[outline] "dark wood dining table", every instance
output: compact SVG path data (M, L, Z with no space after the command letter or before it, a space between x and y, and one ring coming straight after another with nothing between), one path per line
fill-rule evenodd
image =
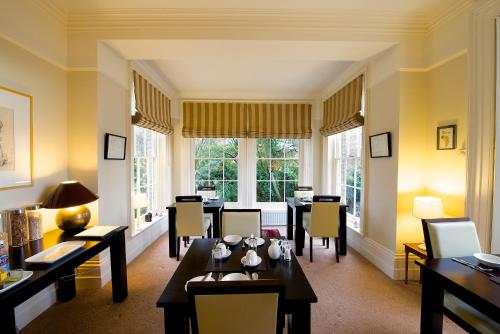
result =
M500 323L500 285L491 281L489 276L479 271L454 261L450 258L440 258L442 259L424 260L417 260L415 264L419 265L422 271L422 293L421 322L420 333L431 334L442 333L443 325L443 306L444 290L452 294L492 319ZM473 257L463 257L462 259L477 265L479 264L478 260ZM491 272L493 276L500 277L500 268Z
M286 198L287 204L287 236L288 240L292 240L295 238L295 245L296 245L295 252L297 256L302 256L303 252L305 236L305 231L302 224L304 212L311 212L312 202L304 202L294 197ZM339 214L339 255L347 255L347 235L346 212L348 205L341 204ZM294 217L294 211L295 213L295 237L293 233Z
M221 234L221 228L220 224L221 218L221 212L224 207L224 202L221 198L216 200L203 201L203 209L204 213L212 214L212 223L213 227L212 234L214 238L220 238ZM165 207L168 211L169 219L169 257L177 257L176 250L177 250L176 245L177 238L176 231L176 204L175 202Z
M174 333L178 334L189 333L189 316L188 299L185 289L185 285L188 280L194 277L206 274L211 262L211 251L216 239L195 239L162 293L157 302L157 307L164 309L165 333ZM257 271L260 279L279 279L284 281L285 287L284 309L288 317L289 333L297 333L306 334L311 332L311 304L318 301L317 297L294 254L290 262L276 261L269 258L267 251L270 242L267 238L265 244L258 248L257 254L262 258L263 266ZM220 268L219 272L244 272L244 268L239 262L249 248L242 249L241 243L229 249L233 252L228 259L223 262ZM212 272L217 272L212 267Z

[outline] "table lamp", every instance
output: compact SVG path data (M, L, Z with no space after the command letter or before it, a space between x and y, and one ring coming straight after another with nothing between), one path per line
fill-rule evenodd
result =
M91 216L90 210L84 205L98 199L98 196L93 193L77 181L63 181L58 186L43 203L43 208L54 209L60 209L56 215L55 220L57 226L62 230L69 231L81 229L89 223Z
M443 216L443 209L442 200L437 197L423 196L419 196L414 198L413 205L413 216L420 219L428 219L439 218ZM421 249L426 250L425 244L423 243L418 246Z

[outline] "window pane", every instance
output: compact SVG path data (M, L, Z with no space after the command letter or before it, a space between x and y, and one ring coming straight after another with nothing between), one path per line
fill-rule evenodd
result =
M138 157L144 156L144 129L140 127L135 126L134 129L134 139L135 141L134 154L137 158Z
M299 165L297 160L286 160L285 179L288 180L298 180L299 176Z
M284 182L272 182L271 185L271 202L283 202L284 200Z
M268 181L257 181L256 190L256 194L257 194L256 198L257 202L269 202L270 200L270 182Z
M210 172L209 165L209 160L207 159L198 159L200 160L195 160L195 179L196 181L203 180L209 180L209 170Z
M294 191L295 187L299 184L296 182L290 181L286 181L285 184L285 198L290 197L294 197Z
M257 158L269 158L270 156L270 140L266 139L257 139Z
M224 139L211 139L210 142L210 157L213 158L223 158L224 146Z
M285 145L285 140L279 139L272 139L270 140L271 144L271 157L274 158L282 158L284 157Z
M224 162L224 179L227 180L238 180L238 167L237 160L233 160L225 159Z
M211 160L210 161L210 178L214 180L223 180L223 160L221 159L213 159Z
M354 189L351 187L346 187L346 204L348 205L347 212L351 213L349 214L354 214L353 210L354 208Z
M216 194L218 198L223 199L224 197L224 195L223 190L224 192L223 182L221 181L215 180L217 181L210 181L210 186L215 186L216 190Z
M194 139L195 143L195 158L208 158L209 156L209 140L205 138L203 139Z
M271 180L279 181L280 180L284 180L284 173L285 171L284 160L271 160Z
M238 158L238 139L234 138L230 138L225 140L225 144L224 155L225 158Z
M270 165L270 160L266 160L260 159L258 160L257 161L257 167L256 172L257 180L270 180L270 175L269 171Z
M360 217L360 206L361 190L358 188L356 188L356 193L355 210L355 215L356 217Z
M285 157L287 158L291 158L298 159L299 157L299 141L298 139L295 139L291 140L287 140L286 143Z
M346 185L354 186L354 182L355 182L354 178L355 166L355 161L352 159L348 159L346 162Z
M229 202L237 202L238 200L238 193L237 182L235 181L225 181L224 184L224 201Z
M355 177L356 181L356 187L361 188L362 177L362 173L361 160L359 157L355 162L356 168L356 173Z

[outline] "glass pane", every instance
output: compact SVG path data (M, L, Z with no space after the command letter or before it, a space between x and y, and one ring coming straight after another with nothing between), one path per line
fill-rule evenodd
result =
M362 178L362 174L361 159L356 159L355 163L356 167L356 173L355 177L356 181L356 187L360 188L361 186Z
M237 158L238 156L238 139L236 138L230 138L225 140L225 144L224 155L225 158Z
M358 187L356 190L355 213L356 218L357 217L360 217L360 205L361 191Z
M238 180L238 167L237 160L233 160L225 159L224 162L224 179L227 180Z
M210 157L213 158L221 158L223 157L224 147L224 139L211 139L210 142Z
M141 188L146 186L147 184L147 163L146 159L140 159L139 164L140 171L139 172L140 182L140 186Z
M223 178L223 160L221 159L211 159L210 162L210 179L215 180L222 180Z
M229 202L237 202L238 200L238 191L237 182L231 181L227 182L224 182L224 201Z
M297 160L289 160L285 161L286 165L285 174L285 179L288 180L298 180L299 176L299 164Z
M271 202L282 202L285 200L284 197L284 182L272 182L271 185Z
M209 156L209 141L206 137L202 139L194 139L195 141L195 158L208 158Z
M285 168L284 160L271 160L271 180L279 181L280 180L284 180L284 176Z
M211 181L209 185L211 186L215 186L216 188L216 193L217 197L222 199L223 198L223 181L218 181L219 180L215 181Z
M285 140L281 139L272 139L270 140L271 148L271 157L274 158L282 158L284 157L285 145Z
M258 161L257 159L256 178L258 180L270 180L269 167L270 169L270 160L263 159L259 159Z
M269 202L270 200L270 182L268 181L257 181L256 190L257 197L257 202Z
M260 158L269 158L270 156L270 140L268 139L257 139L257 157Z
M150 130L146 129L144 130L145 136L144 140L145 142L145 155L149 157L155 156L154 143L154 132Z
M354 208L354 189L351 187L346 187L346 204L348 205L347 212L354 214L353 210Z
M299 157L299 140L297 139L293 139L291 140L287 140L286 143L285 147L286 147L285 153L285 157L287 158L291 158L298 159Z
M196 181L203 180L207 180L210 178L209 169L209 160L207 159L198 159L200 160L195 160L195 179Z
M346 164L347 166L346 160L342 159L340 162L340 174L341 172L340 179L340 183L341 185L345 185L346 183Z
M135 156L138 157L144 156L144 132L143 128L135 126L134 129L135 150L134 151Z
M286 181L285 184L285 198L290 197L294 197L294 190L295 188L298 184L298 182L290 181Z
M355 166L355 160L351 159L348 159L346 162L346 185L354 186L354 182L355 182L354 178Z

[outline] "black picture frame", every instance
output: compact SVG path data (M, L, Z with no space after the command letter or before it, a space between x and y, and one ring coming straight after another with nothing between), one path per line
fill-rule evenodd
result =
M369 136L370 154L370 158L383 158L392 156L391 137L390 132L386 132L378 134Z
M116 135L108 133L105 134L104 158L106 160L125 160L126 154L126 146L127 138L123 136Z
M457 143L457 125L447 125L445 126L441 126L437 127L436 148L438 150L451 150L456 149ZM451 138L451 142L449 142L450 140Z

